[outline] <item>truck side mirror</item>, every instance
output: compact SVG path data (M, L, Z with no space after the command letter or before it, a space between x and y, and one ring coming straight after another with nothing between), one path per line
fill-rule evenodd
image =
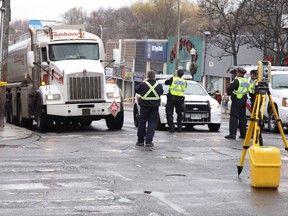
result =
M27 54L27 64L28 68L33 68L34 66L35 59L34 58L34 52L32 51L28 51Z
M119 49L113 49L113 55L114 65L120 65L121 56L120 51Z

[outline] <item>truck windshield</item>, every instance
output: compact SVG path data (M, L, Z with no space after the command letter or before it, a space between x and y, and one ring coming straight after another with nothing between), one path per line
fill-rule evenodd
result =
M70 60L79 59L83 59L98 60L99 58L99 51L98 44L92 43L66 43L64 44L57 44L49 45L49 58L51 61Z

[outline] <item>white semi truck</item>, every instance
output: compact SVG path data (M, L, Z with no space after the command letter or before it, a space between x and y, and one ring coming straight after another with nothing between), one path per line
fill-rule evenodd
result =
M57 24L53 22L33 20L29 22L29 33L27 38L9 46L8 55L7 90L5 112L6 122L16 124L26 127L32 126L35 120L37 124L37 130L41 132L45 132L55 124L59 125L72 124L79 124L83 126L90 125L93 120L105 119L108 129L113 130L122 129L124 118L123 99L121 95L121 91L116 84L106 83L104 63L105 62L105 54L102 40L96 35L86 32L83 26L73 26ZM112 58L110 63L120 61L120 56L116 49Z

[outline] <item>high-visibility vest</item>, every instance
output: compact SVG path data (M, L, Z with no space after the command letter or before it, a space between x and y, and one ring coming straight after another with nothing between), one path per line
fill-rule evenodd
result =
M253 80L250 80L249 93L254 94L255 92L255 88L257 80L257 79Z
M144 82L148 85L149 89L145 94L146 95L141 96L141 99L144 100L160 100L160 96L158 94L155 89L156 87L159 83L157 81L153 86L148 82ZM149 94L152 92L154 95L155 96L150 96L149 98Z
M169 87L170 94L176 96L183 96L186 88L186 82L183 78L177 77L173 77L173 79L172 83Z
M233 91L233 92L237 97L237 99L242 99L244 95L246 95L249 90L250 84L247 78L243 77L237 77L236 79L238 80L239 84L239 85L238 89Z

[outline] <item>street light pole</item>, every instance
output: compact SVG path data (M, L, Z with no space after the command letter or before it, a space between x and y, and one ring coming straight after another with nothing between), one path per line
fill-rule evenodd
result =
M179 65L179 48L180 32L180 0L178 0L177 18L177 35L176 50L176 57L175 68L177 72Z
M208 90L208 86L210 82L210 79L209 74L206 73L206 64L207 48L207 37L210 36L211 33L209 31L205 31L203 32L205 45L204 46L204 54L203 69L203 75L205 75L205 85L204 85L206 89L207 90Z

